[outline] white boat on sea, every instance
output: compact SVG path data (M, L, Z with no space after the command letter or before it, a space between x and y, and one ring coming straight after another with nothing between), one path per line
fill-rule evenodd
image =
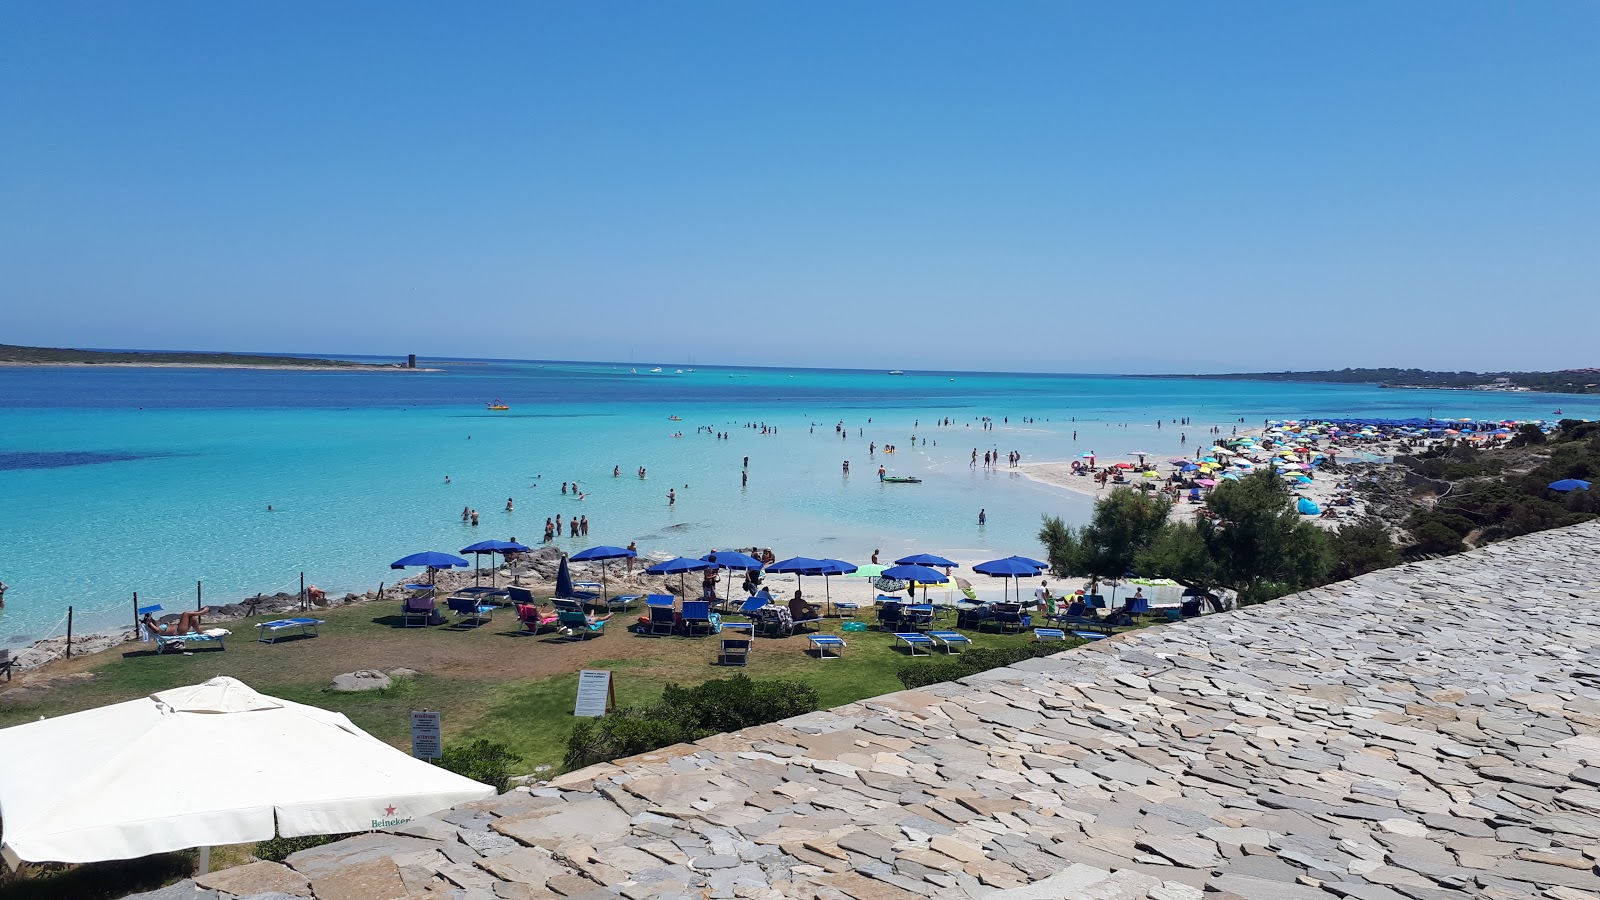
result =
M905 372L901 370L892 370L887 373L890 375L900 375L904 376Z
M650 372L653 374L657 374L662 373L663 369L659 366L651 369Z

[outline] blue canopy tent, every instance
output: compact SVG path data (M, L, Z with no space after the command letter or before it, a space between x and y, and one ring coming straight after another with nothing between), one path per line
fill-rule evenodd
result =
M621 547L602 545L586 549L572 555L572 561L600 561L602 566L601 585L602 589L601 598L602 602L607 602L607 573L606 562L612 559L627 558L633 558L637 556L636 551Z
M1037 577L1040 573L1040 568L1028 561L1015 557L1009 557L980 563L972 567L974 571L992 577L1007 579L1009 584L1022 577ZM1018 600L1020 603L1020 587L1018 587Z
M510 541L486 540L463 548L460 552L463 556L470 553L474 555L474 585L478 583L479 572L478 559L483 554L491 555L531 551L529 547ZM497 582L497 568L492 570L492 586Z
M1553 482L1548 485L1549 489L1557 492L1566 493L1574 491L1585 491L1589 490L1591 486L1590 482L1578 479L1564 479Z
M653 565L645 569L645 574L654 575L662 575L679 574L682 596L687 599L686 572L704 571L712 565L706 561L682 557L673 558Z
M429 584L433 584L435 571L446 568L465 567L471 565L466 559L449 554L436 551L424 551L407 556L390 564L392 569L403 569L411 567L427 567L429 574Z

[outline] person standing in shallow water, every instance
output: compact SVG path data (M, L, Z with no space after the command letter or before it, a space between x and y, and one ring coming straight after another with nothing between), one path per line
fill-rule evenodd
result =
M981 526L986 524L986 510L981 508L978 517L978 524Z

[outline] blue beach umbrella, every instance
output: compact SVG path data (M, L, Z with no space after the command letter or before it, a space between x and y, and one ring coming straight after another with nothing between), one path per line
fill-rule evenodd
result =
M973 566L974 571L988 576L1007 579L1009 583L1020 577L1033 577L1040 574L1039 569L1029 563L1014 557L986 561ZM1018 595L1020 601L1020 588Z
M937 555L924 553L905 557L895 560L897 565L952 567L960 567L957 563Z
M859 568L854 564L846 561L830 558L823 558L818 561L822 564L821 574L824 578L825 586L825 600L831 610L831 593L829 578L834 575L846 576L856 573Z
M602 602L607 601L607 572L606 561L621 558L633 558L637 556L637 552L626 548L604 545L586 549L572 555L571 560L576 561L600 561L602 568L601 580L602 592Z
M424 551L404 557L390 564L392 569L403 569L411 567L426 567L430 573L430 584L433 579L432 573L438 569L460 567L466 567L470 565L468 561L460 557L436 551Z
M567 557L562 555L558 569L555 587L555 597L560 598L570 598L575 594Z
M763 567L761 561L750 556L736 551L726 550L722 551L714 551L701 558L718 569L749 571L760 571Z
M765 571L769 573L791 573L797 575L797 585L799 577L807 575L823 575L823 560L806 557L794 557L779 561L765 567Z
M680 588L683 596L687 598L686 573L705 570L711 568L711 564L705 561L683 557L676 557L654 564L645 570L645 574L656 575L680 574Z
M881 577L885 579L895 580L924 585L924 596L926 599L926 585L948 583L949 578L939 571L922 564L899 564L884 570Z
M475 555L474 574L474 584L478 582L478 570L477 559L484 554L494 555L515 552L529 552L531 548L511 541L487 540L463 548L460 552L463 556L469 553ZM492 572L492 584L497 577L497 569Z
M1548 485L1549 489L1559 492L1565 493L1578 490L1587 490L1591 487L1591 483L1587 481L1576 479L1564 479L1553 482Z
M1050 567L1049 563L1018 555L1013 555L1007 559L1019 561L1033 567L1038 570L1042 571Z

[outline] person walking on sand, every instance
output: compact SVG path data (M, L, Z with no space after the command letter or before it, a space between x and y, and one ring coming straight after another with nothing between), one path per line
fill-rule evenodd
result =
M632 572L634 556L626 557L627 574L631 576ZM637 545L635 541L630 541L627 549L637 554Z

